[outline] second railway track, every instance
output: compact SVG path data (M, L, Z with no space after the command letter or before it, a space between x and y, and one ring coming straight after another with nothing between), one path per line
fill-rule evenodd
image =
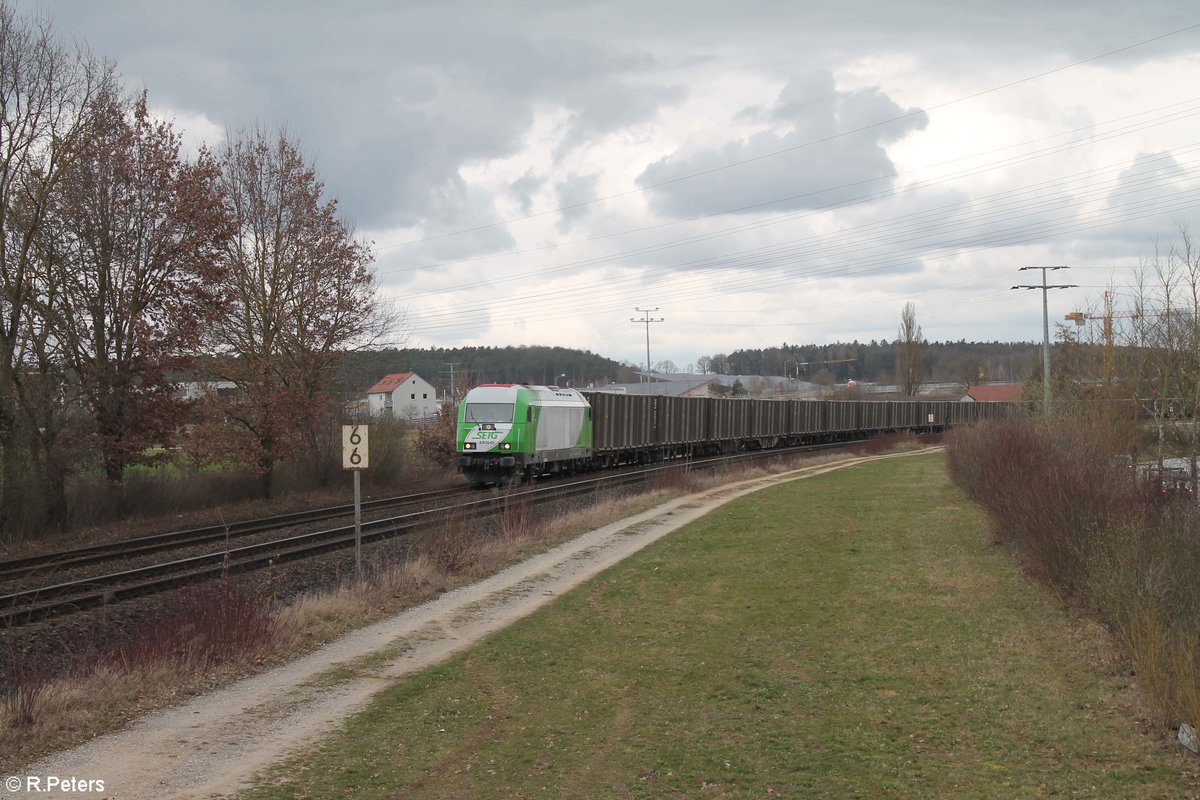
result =
M135 568L15 590L0 596L0 627L18 627L52 616L67 614L226 575L237 574L353 546L354 525L343 526L211 552ZM514 500L543 505L645 481L646 471L640 471L619 476L540 487L362 522L362 543L368 544L408 534L418 529L466 512L479 519L500 513Z
M0 583L123 559L201 545L227 542L264 532L349 516L355 511L352 503L275 516L149 535L135 538L11 559L0 560ZM471 490L456 488L364 501L362 507L364 513L368 513L442 501L448 498L467 496Z
M348 504L270 518L147 536L113 543L0 562L0 577L43 578L37 585L12 587L0 595L0 628L20 627L50 617L66 615L227 575L243 573L354 546L354 525L345 525L231 547L233 540L272 530L350 515L354 508ZM367 545L404 535L466 513L479 520L500 514L514 501L541 506L644 483L651 476L670 470L711 468L752 459L773 459L825 449L830 446L809 446L782 451L760 451L662 464L573 481L538 485L480 498L477 490L452 489L364 502L364 512L426 504L434 507L362 521L362 542ZM76 568L216 542L223 545L215 550L135 567L79 577L66 577L62 574ZM438 505L455 497L473 499Z

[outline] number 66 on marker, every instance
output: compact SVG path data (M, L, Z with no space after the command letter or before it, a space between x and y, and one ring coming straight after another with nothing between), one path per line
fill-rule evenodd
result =
M363 470L368 468L368 427L364 425L343 425L342 430L343 458L343 469L348 470Z

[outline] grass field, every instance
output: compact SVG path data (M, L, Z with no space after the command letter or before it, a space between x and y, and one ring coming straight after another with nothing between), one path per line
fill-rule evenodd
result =
M1110 659L1102 633L1071 616L1019 575L1007 553L991 544L984 520L948 483L941 456L893 459L751 495L672 535L463 656L395 685L319 747L271 770L246 797L606 798L611 797L1044 797L1140 798L1198 796L1197 764L1169 740L1137 724L1128 671Z

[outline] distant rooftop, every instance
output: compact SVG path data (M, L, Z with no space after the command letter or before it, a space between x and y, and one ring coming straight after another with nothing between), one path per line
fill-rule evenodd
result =
M978 402L1014 402L1020 400L1024 387L1021 383L1007 383L1005 384L990 384L971 387L967 393L966 397Z
M408 372L387 375L370 388L366 394L386 393L390 393L408 380L414 373L410 371Z

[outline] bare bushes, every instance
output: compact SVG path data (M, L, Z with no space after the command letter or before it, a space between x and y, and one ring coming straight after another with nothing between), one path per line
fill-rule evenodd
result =
M431 462L443 464L447 466L453 465L456 454L456 437L457 423L455 407L452 402L446 401L441 406L437 415L433 420L422 423L418 428L415 445L416 452Z
M225 508L242 503L257 503L275 508L292 507L308 499L296 499L304 493L322 494L322 487L345 487L341 458L340 426L330 426L313 445L313 451L279 461L270 475L272 501L262 500L262 476L233 461L203 464L191 460L181 450L167 454L155 466L137 465L125 469L122 483L110 483L105 475L93 469L67 478L61 513L63 527L73 530L116 522ZM412 423L385 418L370 421L370 467L361 478L367 492L384 492L429 481L431 477L411 451L417 434ZM22 507L15 499L10 505L11 515L0 534L10 545L48 536L46 517L34 514L42 500ZM15 490L32 497L43 491L34 471L19 470ZM270 513L251 510L244 513Z
M3 676L4 682L3 715L8 724L15 727L29 726L33 723L52 690L55 668L52 659L44 654L33 652L22 647L14 635L5 636L3 649L0 655L3 659Z
M413 477L419 460L413 458L413 443L418 433L413 423L385 415L369 420L370 469L364 471L362 477L364 489L368 491L389 490L405 485ZM340 430L336 462L339 472L341 465Z
M1104 527L1125 514L1133 504L1132 485L1127 477L1110 467L1114 443L1099 436L1086 423L1077 426L1061 423L1051 429L1033 421L1023 420L976 426L952 434L948 447L950 473L957 484L989 512L997 538L1016 549L1026 570L1067 596L1076 593L1089 540Z
M689 493L697 490L700 482L687 464L683 464L654 470L646 479L646 491L651 493L662 492L674 492Z
M256 660L271 651L277 631L276 619L264 592L254 583L226 577L214 582L184 589L166 596L158 610L129 633L126 640L111 650L106 660L118 671L131 672L153 665L171 665L190 672L203 673L221 666Z
M448 520L420 533L416 537L416 549L419 556L437 570L453 575L466 572L475 565L478 558L480 536L466 517L454 516Z
M227 471L187 471L170 468L129 470L123 483L115 486L109 485L103 475L80 475L67 483L68 525L73 529L124 519L140 517L144 518L185 512L254 499L258 493L258 481L252 474Z
M1028 574L1048 584L1065 599L1093 611L1110 626L1137 667L1143 692L1168 721L1195 723L1200 715L1200 512L1192 495L1163 496L1138 486L1130 469L1111 457L1127 446L1126 432L1102 419L1078 419L1046 422L1028 420L996 423L954 432L948 443L950 473L957 484L988 511L997 538L1014 549Z
M52 651L23 640L15 630L6 633L3 651L3 704L0 708L0 754L42 752L88 728L95 720L127 713L128 707L170 696L199 684L210 675L257 662L275 652L281 627L265 586L257 582L227 577L208 584L187 588L163 597L157 608L139 623L120 632L101 625L76 634Z
M1106 529L1089 551L1085 597L1107 623L1115 630L1136 663L1142 689L1169 720L1195 722L1200 719L1200 594L1200 521L1190 497L1182 502L1168 502Z

